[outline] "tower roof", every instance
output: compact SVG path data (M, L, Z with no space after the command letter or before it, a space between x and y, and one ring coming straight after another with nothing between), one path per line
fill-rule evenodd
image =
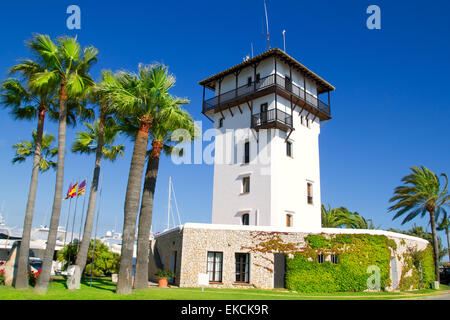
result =
M273 56L277 56L281 60L294 67L298 69L308 77L312 79L317 82L318 88L318 93L321 93L335 90L335 87L316 74L296 60L282 50L278 48L274 48L265 52L232 67L200 81L199 84L203 85L212 90L215 90L215 81L221 78L251 65L259 62L269 57Z

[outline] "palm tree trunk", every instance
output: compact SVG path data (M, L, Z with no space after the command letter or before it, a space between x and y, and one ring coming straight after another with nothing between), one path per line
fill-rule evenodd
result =
M92 230L94 221L96 202L98 190L101 162L103 156L104 134L104 129L106 120L106 116L104 111L104 107L100 107L100 117L96 151L95 166L92 180L86 217L83 236L75 264L80 268L80 273L76 274L80 276L80 278L76 279L78 285L80 281L81 276L86 265L89 248L91 240Z
M433 240L434 263L435 267L435 281L439 281L439 254L438 241L435 223L435 214L434 210L430 210L432 211L429 211L431 228Z
M39 168L39 164L41 157L41 153L43 130L46 110L45 106L40 106L37 127L36 144L34 154L32 172L31 180L28 197L21 243L19 253L17 274L15 281L15 289L28 289L28 278L27 274L29 269L29 253L31 237L32 222L34 213L37 188L38 184Z
M141 182L142 184L142 175L145 164L146 153L148 141L148 132L151 121L141 123L140 128L136 138L132 157L127 186L126 196L124 208L124 223L122 237L121 257L120 262L119 275L116 292L120 294L128 294L132 292L132 275L133 255L137 217L139 209Z
M450 263L450 242L449 229L450 228L446 227L447 244L448 257Z
M148 160L142 197L141 208L139 217L137 247L137 257L135 274L134 289L148 289L148 274L149 252L149 238L152 221L153 203L160 158L160 152L163 145L162 141L154 140L152 143L152 150Z
M41 272L36 284L35 291L39 293L46 293L51 275L51 271L58 230L61 209L64 174L64 170L66 130L67 104L67 90L64 83L61 83L59 117L58 142L58 156L57 171L55 189L50 226L46 247L44 254Z

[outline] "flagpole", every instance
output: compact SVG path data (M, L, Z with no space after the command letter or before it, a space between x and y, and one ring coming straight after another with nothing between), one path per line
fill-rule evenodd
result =
M71 241L70 243L72 244L73 240L73 235L74 231L75 221L77 210L77 202L79 197L78 196L79 187L80 181L79 183L78 181L77 186L75 193L76 201L75 199L75 204L73 220L72 224Z
M72 228L72 232L70 236L70 243L74 242L73 241L73 230L75 226L75 217L77 216L77 212L78 194L78 185L80 184L78 181L77 188L75 190L75 209L73 211Z
M69 198L69 206L67 214L66 223L65 231L64 242L64 247L66 244L67 234L68 228L68 224L70 215L71 199L72 199L69 195L69 193L72 187L73 180L72 180L69 186L69 192L68 190L66 199L68 196Z
M84 218L85 203L86 199L86 192L84 192L83 195L83 201L82 214L80 223L79 234L79 238L77 251L78 251L81 241L81 236L82 226ZM87 183L87 178L85 180ZM86 185L85 188L86 190Z
M91 271L90 283L90 287L92 287L93 270L93 266L95 261L95 248L97 232L98 223L100 212L101 202L102 196L103 176L104 172L102 172L101 180L100 184L100 188L99 197L97 214L96 221L94 239L92 254Z
M70 198L69 201L69 206L67 214L66 225L65 229L64 246L66 245L67 233L68 229L68 225L69 221L70 213L71 202L72 198Z

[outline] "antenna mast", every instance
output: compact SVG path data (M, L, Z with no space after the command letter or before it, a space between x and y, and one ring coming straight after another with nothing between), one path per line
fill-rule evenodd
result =
M265 17L266 19L266 34L267 46L267 50L271 49L270 48L270 39L268 23L268 17L267 12L266 1L264 0Z

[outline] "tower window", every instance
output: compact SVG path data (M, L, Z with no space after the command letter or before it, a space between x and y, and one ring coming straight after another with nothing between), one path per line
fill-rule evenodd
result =
M288 227L292 227L293 225L293 218L292 214L286 214L286 226Z
M219 128L222 128L223 126L223 118L220 118L219 121Z
M292 142L288 141L286 143L286 155L290 157L292 157Z
M223 253L221 252L208 252L207 257L207 271L209 275L209 281L212 282L222 282L222 273L223 257Z
M317 262L320 264L324 262L324 255L322 254L318 254L317 257Z
M248 176L242 178L242 185L243 183L242 193L249 193L250 191L250 177Z
M244 145L244 163L249 163L250 157L250 146L249 141L246 141Z
M331 257L331 262L334 264L338 264L338 255L334 254L332 254Z
M307 203L309 204L313 204L312 186L312 183L308 182L307 183Z
M252 82L252 77L248 77L247 82L247 86L251 86Z
M247 253L235 253L235 280L236 282L245 283L249 283L249 254Z
M243 214L242 217L242 225L249 225L249 214L247 213L245 214Z

